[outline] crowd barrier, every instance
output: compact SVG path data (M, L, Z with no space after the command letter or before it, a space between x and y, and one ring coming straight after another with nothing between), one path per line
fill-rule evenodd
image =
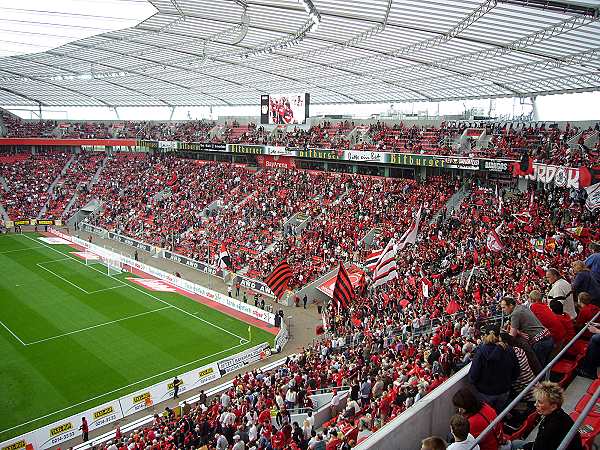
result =
M44 450L54 446L58 446L80 434L79 428L82 416L86 418L90 432L138 412L152 407L156 404L173 397L173 379L169 378L153 385L70 416L35 430L14 437L0 444L0 450L20 450L30 445L34 449ZM97 245L63 233L51 228L50 233L106 258L117 259L124 264L168 282L182 289L205 297L274 326L275 315L190 282L125 256L113 252ZM239 353L181 374L177 374L180 381L179 394L203 386L247 365L257 362L270 355L270 345L265 342ZM283 349L288 339L287 329L282 320L280 329L275 341L276 348Z

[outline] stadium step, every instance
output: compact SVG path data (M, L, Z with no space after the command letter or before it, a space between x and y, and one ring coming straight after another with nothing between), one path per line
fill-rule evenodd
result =
M9 217L4 208L0 203L0 216L5 223L9 220Z

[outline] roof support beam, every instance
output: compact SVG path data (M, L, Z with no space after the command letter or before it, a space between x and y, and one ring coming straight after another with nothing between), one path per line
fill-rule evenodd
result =
M40 106L49 106L40 100L31 97L8 88L0 86L0 90L4 91L11 94L25 99L35 103L39 105Z
M152 98L157 99L152 96L132 88L127 87L114 82L110 81L106 79L102 79L101 81L114 86ZM48 67L55 68L60 70L64 70L73 74L78 74L78 73L70 69L57 66L56 65L38 61L36 61L36 64L40 64ZM70 57L76 60L73 56L51 50L46 52L46 53L64 57ZM168 103L158 98L159 101L168 106ZM17 56L15 58L23 60L25 59L21 57Z
M67 91L72 92L80 96L89 98L98 102L109 108L113 106L104 101L85 93L78 90L63 86L59 84L40 78L30 75L3 68L3 71L14 75L19 77L29 79L35 81L53 86Z

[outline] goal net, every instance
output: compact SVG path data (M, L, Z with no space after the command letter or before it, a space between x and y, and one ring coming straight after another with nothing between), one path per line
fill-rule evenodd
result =
M85 265L100 265L105 267L106 273L110 276L122 273L123 271L123 264L119 257L112 257L104 256L96 254L89 252L85 252Z
M119 274L123 271L123 264L121 260L117 258L101 257L100 261L107 269L107 274L110 276L114 275Z

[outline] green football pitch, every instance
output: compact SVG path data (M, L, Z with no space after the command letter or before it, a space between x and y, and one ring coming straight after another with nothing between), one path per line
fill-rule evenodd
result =
M274 335L254 326L248 342L248 324L205 306L175 292L152 292L126 279L133 274L123 273L109 276L106 266L99 264L86 265L85 261L71 254L75 250L67 245L50 245L39 239L39 235L32 233L21 235L1 235L0 241L0 442L93 407L264 342L273 343Z

